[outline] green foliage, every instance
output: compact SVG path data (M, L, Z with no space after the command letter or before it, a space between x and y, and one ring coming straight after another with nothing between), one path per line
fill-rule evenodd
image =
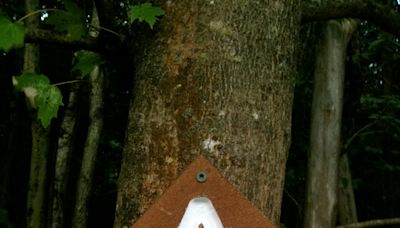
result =
M69 0L64 0L65 10L59 10L51 12L49 17L45 21L46 24L53 25L55 31L62 32L67 32L67 37L71 40L77 40L81 38L87 34L87 30L85 24L85 19L83 10L76 4Z
M76 56L76 63L72 70L77 70L81 72L82 77L84 77L90 74L90 73L96 65L100 65L104 63L105 61L103 57L100 54L88 51L79 51Z
M53 86L48 86L38 94L35 100L37 102L38 110L38 118L41 122L43 126L43 127L47 128L49 125L53 117L57 117L58 109L60 105L63 105L62 100L62 95L60 91L57 87Z
M48 77L44 75L39 75L32 73L25 73L19 76L20 77L15 78L17 81L15 85L15 87L18 91L22 91L27 88L33 88L38 89L40 90L49 85L50 82L49 81Z
M163 10L159 7L155 7L150 3L145 3L138 5L134 6L130 9L128 13L131 23L133 23L137 18L140 22L142 21L146 22L151 28L152 30L155 23L158 19L157 17L162 16L165 14L164 10Z
M63 0L65 10L52 10L48 18L43 22L49 25L54 26L54 30L60 32L65 32L68 39L73 40L77 40L87 35L87 30L85 20L85 13L78 5L70 0ZM19 21L13 23L8 17L0 15L0 49L7 52L14 48L19 48L24 46L24 42L26 27ZM136 20L137 20L146 22L152 29L159 17L164 15L166 13L159 7L155 7L150 3L144 3L142 4L133 6L129 11L129 18L132 24Z
M371 114L370 113L369 118L377 122L377 123L384 124L389 127L396 132L400 134L400 119L398 115L400 112L400 97L395 95L389 96L374 96L369 95L361 97L361 104L364 109L370 110Z
M24 25L19 22L14 22L14 23L8 18L4 16L0 16L0 50L3 50L7 52L12 49L15 48L19 48L24 46L25 29Z
M25 92L31 102L33 107L38 109L37 117L41 122L44 127L49 127L52 118L57 116L59 106L62 105L62 95L58 88L50 84L48 76L29 73L25 73L20 76L15 78L15 89ZM65 32L67 37L71 40L78 40L87 34L84 11L75 3L70 0L63 0L65 10L52 10L49 16L44 22L47 24L54 26L54 30L60 32ZM18 22L13 23L8 17L0 16L0 50L8 51L14 48L18 48L24 46L24 41L26 28L22 23ZM146 22L152 28L158 19L157 17L164 15L164 11L159 7L155 7L150 3L133 6L129 12L129 17L131 22L137 20ZM103 64L105 61L99 54L87 51L79 51L76 57L76 64L72 70L76 70L80 71L83 77L89 75L96 65ZM24 18L32 15L26 15Z
M364 115L359 115L359 119L363 118L362 122L370 122L358 132L357 138L349 149L357 159L357 162L365 164L364 166L387 173L398 173L400 170L400 166L398 163L398 159L400 158L400 154L398 149L400 145L400 96L396 95L385 95L381 96L371 95L365 95L360 98L360 112Z
M55 86L50 84L49 79L44 75L40 75L32 73L25 73L15 78L15 88L19 91L24 91L27 96L33 96L27 98L33 98L34 102L34 106L38 109L37 117L41 122L43 127L47 128L50 124L52 118L57 116L58 109L60 105L63 105L62 100L62 95L59 89Z

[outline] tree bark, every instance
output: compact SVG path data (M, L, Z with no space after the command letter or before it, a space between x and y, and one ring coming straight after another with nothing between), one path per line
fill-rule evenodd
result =
M230 182L234 185L257 207L277 225L279 220L286 159L290 142L291 113L293 93L293 77L295 73L295 48L300 20L297 0L281 0L249 2L245 1L217 1L183 0L181 1L157 1L156 5L161 5L166 12L154 41L140 45L145 48L136 59L137 79L134 87L135 96L131 106L123 162L120 175L115 227L130 226L178 176L197 154L205 155Z
M64 227L64 219L66 206L67 192L68 173L70 166L70 160L72 156L73 145L75 132L76 120L76 108L79 85L77 84L73 84L69 95L68 104L64 113L63 120L61 124L61 133L58 140L58 147L56 152L55 169L55 173L54 177L52 202L51 227L56 228L60 228Z
M317 228L322 227L327 228L335 226L336 216L337 193L339 153L341 148L341 122L343 103L343 88L345 69L345 60L347 44L356 25L354 21L350 20L342 20L340 21L330 21L323 25L322 30L321 39L317 45L316 64L314 75L314 88L312 108L310 146L308 165L306 197L304 227L309 228L315 227Z
M49 148L49 129L44 129L41 125L38 120L33 120L31 129L32 133L32 146L31 163L29 180L29 184L27 204L27 211L28 227L37 228L45 227L46 221L46 211L47 213L46 196L47 191L46 189L47 171L47 167Z
M49 134L50 130L42 127L38 120L34 119L33 118L31 127L32 139L32 146L30 171L27 204L27 226L29 227L36 228L45 227L46 222L45 218L47 210L46 201L46 195L47 165L49 149ZM24 64L23 68L24 72L38 72L39 68L39 46L36 44L28 44L25 46L24 57ZM25 0L26 13L29 13L35 10L39 4L39 0ZM30 30L37 26L38 18L34 16L27 18L26 23L28 30Z
M358 220L353 188L349 162L347 153L340 156L339 165L339 179L338 183L339 187L338 200L338 218L339 224L345 224L356 223Z
M72 227L77 228L85 228L87 224L88 214L88 207L92 185L93 174L94 170L98 147L100 143L100 138L103 125L103 115L102 117L103 99L104 75L100 67L101 66L96 66L93 70L90 75L91 89L89 109L89 120L90 122L83 155L81 169L77 185L77 192L73 217L72 222Z

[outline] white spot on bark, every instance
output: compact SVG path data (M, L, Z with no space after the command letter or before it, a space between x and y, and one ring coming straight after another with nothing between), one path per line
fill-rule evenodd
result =
M181 88L182 86L182 84L177 84L174 88L174 90L177 90Z
M227 55L227 59L228 59L235 62L241 62L242 60L241 56L237 55L236 56L236 51L233 49L231 49Z
M216 152L217 150L216 146L221 145L223 144L220 141L216 140L214 140L210 137L208 138L202 142L203 149L204 149L210 152Z
M259 114L255 112L252 114L252 115L255 120L258 120L259 118Z
M214 4L214 1L212 0L209 2L211 6L212 5Z
M232 29L227 26L223 21L220 20L216 21L211 21L209 24L210 30L216 32L222 35L232 35L233 33Z
M168 156L168 157L165 158L165 162L169 164L173 162L175 160L173 158Z
M221 110L218 114L219 117L221 118L225 117L226 113L224 110Z

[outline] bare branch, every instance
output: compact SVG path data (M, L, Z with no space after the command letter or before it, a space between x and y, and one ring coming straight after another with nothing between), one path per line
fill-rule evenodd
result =
M400 217L396 217L398 218L382 219L372 220L356 223L348 224L339 226L336 228L360 228L371 227L387 225L400 224Z
M31 43L42 43L55 44L73 48L74 49L82 49L94 51L99 51L102 49L101 46L96 38L83 38L79 40L72 40L68 39L65 35L48 30L40 29L33 29L28 31L26 35L26 42Z
M397 36L400 36L400 14L392 7L380 4L373 0L345 0L341 1L321 1L324 3L304 3L302 7L302 23L306 23L333 19L348 18L356 18L370 21L384 30Z

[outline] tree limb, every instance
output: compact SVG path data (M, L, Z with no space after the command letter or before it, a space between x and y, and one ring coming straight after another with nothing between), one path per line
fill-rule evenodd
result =
M32 29L27 31L26 38L26 42L31 43L42 43L55 44L63 46L70 47L74 49L82 49L94 51L99 51L102 49L97 39L89 37L87 38L83 38L79 40L72 40L68 39L65 35L48 30L40 29Z
M339 1L322 1L322 3L303 3L302 8L302 24L306 23L333 19L348 18L356 18L370 21L384 30L397 36L400 36L400 14L392 7L380 4L373 0L343 0Z
M382 219L372 220L356 223L348 224L339 226L336 228L359 228L370 227L386 225L400 224L400 217L396 217L398 218Z
M400 36L400 14L393 8L380 4L373 0L344 0L340 1L323 1L322 3L310 2L303 3L302 8L302 16L301 20L303 24L319 21L344 18L356 18L370 21L384 30L397 36ZM83 38L79 40L69 40L65 35L42 29L32 29L26 33L26 41L33 43L45 43L56 44L69 47L76 49L83 49L95 51L101 50L103 45L100 45L98 39L92 38Z

